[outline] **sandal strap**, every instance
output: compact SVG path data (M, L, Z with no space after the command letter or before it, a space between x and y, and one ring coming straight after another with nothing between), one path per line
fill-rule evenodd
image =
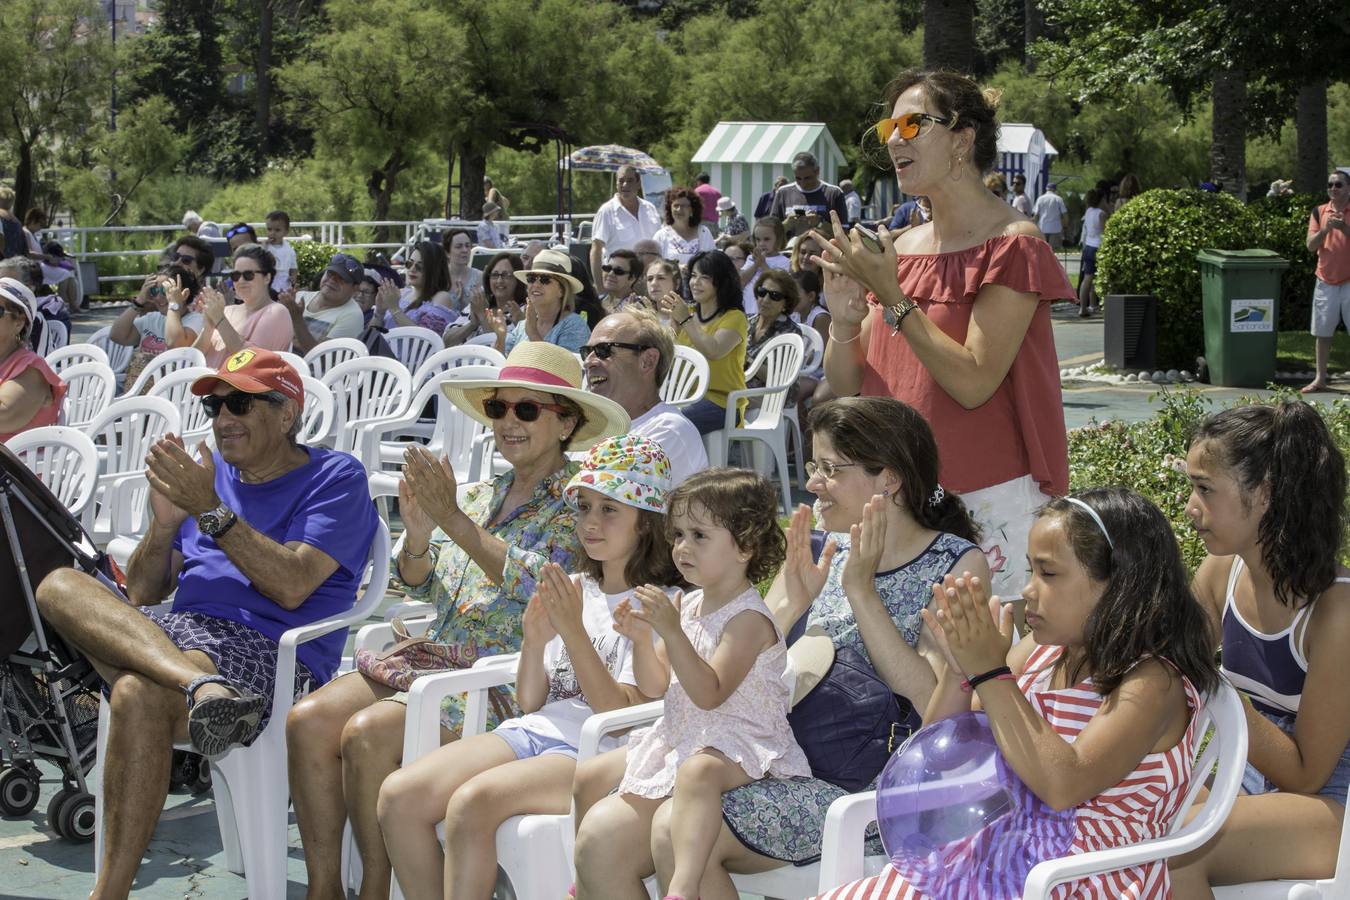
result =
M187 705L190 710L195 704L195 694L200 687L206 684L217 683L222 684L237 692L229 680L219 674L204 674L195 678L183 688L187 698Z

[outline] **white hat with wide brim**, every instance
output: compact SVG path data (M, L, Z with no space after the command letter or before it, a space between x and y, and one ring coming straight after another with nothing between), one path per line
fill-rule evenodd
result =
M568 398L582 408L586 421L573 433L567 450L585 450L606 438L627 433L631 423L628 413L616 402L583 389L581 367L574 354L558 346L543 341L522 341L512 350L496 379L450 381L441 385L444 395L471 418L490 427L492 422L483 409L483 402L502 388L515 388L549 393Z
M582 283L573 273L572 258L565 252L551 248L540 251L535 257L530 268L514 272L514 277L522 283L527 283L526 275L531 274L552 276L565 281L571 285L575 293L579 293L584 289Z

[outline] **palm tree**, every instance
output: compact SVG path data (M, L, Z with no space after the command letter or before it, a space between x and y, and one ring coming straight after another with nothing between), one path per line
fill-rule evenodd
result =
M924 38L924 64L926 68L945 68L968 73L972 70L975 56L974 15L974 0L925 0L923 10Z

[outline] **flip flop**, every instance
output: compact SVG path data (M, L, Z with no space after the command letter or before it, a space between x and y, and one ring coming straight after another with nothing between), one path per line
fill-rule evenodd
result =
M267 699L259 695L242 693L221 675L204 675L194 679L184 689L188 699L188 730L190 741L195 751L210 759L218 758L232 748L246 743L254 737L259 730ZM233 697L213 696L197 701L194 694L200 687L209 683L223 684L235 693Z
M1310 394L1312 393L1328 391L1329 389L1328 385L1319 383L1315 381L1299 389L1301 394Z

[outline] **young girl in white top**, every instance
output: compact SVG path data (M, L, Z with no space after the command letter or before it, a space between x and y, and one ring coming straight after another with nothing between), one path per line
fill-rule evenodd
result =
M616 627L633 641L637 688L647 696L665 695L664 716L652 727L634 732L627 743L625 772L618 792L595 805L582 823L577 842L578 898L604 898L635 893L641 885L614 885L591 864L590 847L607 840L612 825L627 821L631 827L650 829L654 812L673 794L672 858L657 859L657 877L666 889L666 900L695 900L720 826L722 793L766 776L787 777L810 774L808 764L787 723L790 690L782 681L786 658L786 645L754 584L776 571L785 554L785 539L777 521L776 491L763 477L749 471L719 468L696 474L670 494L668 525L675 563L682 577L700 588L671 601L661 590L644 585L616 609Z
M515 694L524 715L501 723L494 731L450 743L390 775L381 787L378 804L380 821L396 877L408 899L491 898L496 878L495 832L508 817L529 813L562 814L567 813L580 732L588 715L646 701L634 674L634 657L628 634L616 632L614 610L626 606L636 584L670 584L677 580L662 514L670 484L670 463L658 445L646 438L625 434L594 446L565 490L565 500L577 510L577 533L586 554L579 565L582 575L569 577L556 564L545 564L525 614ZM436 838L436 824L445 820L445 851Z

